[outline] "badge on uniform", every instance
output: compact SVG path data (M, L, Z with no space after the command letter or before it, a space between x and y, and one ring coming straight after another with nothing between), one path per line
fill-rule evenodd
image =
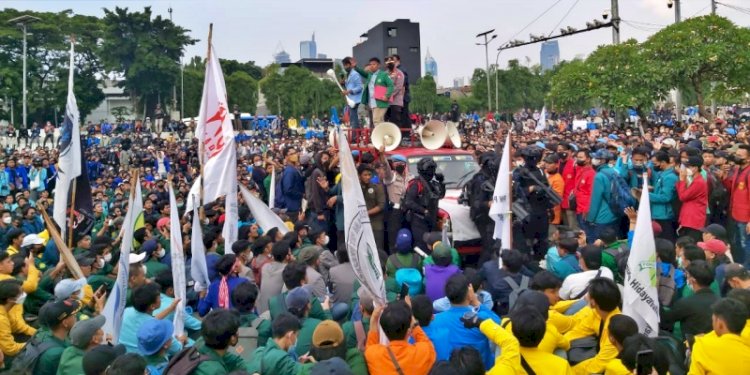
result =
M372 194L374 193L374 189L373 188L369 188L368 190L368 194Z
M739 190L744 190L745 188L745 183L743 182L739 182L738 187Z

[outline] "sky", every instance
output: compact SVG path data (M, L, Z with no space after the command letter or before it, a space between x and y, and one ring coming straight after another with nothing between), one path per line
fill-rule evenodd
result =
M315 31L318 52L336 58L352 55L352 47L360 41L359 36L380 22L404 18L420 23L422 62L428 49L438 65L438 84L451 87L454 78L463 77L468 81L474 69L485 67L485 47L475 45L476 34L494 28L497 37L489 46L490 64L494 64L499 46L512 39L529 40L529 34L542 35L558 34L561 27L585 28L585 23L597 19L602 20L602 12L610 10L611 0L297 0L153 0L38 0L10 1L0 1L0 7L54 12L70 9L77 14L103 16L102 8L126 7L134 11L150 5L154 13L169 17L168 8L173 8L173 21L189 30L192 37L201 41L186 49L186 57L205 55L209 24L214 23L213 46L220 57L242 61L254 60L260 67L271 63L275 52L282 48L290 54L293 62L300 58L299 42L308 39ZM620 0L621 41L634 38L640 41L674 21L674 10L666 7L667 0ZM599 45L612 43L612 29L607 28L559 39L561 61L586 56ZM501 67L505 67L510 59L518 59L523 64L538 64L541 43L503 51L498 60ZM682 19L711 13L710 0L682 0ZM718 14L727 17L740 26L750 26L750 15L718 4ZM750 0L719 0L725 4L750 8Z

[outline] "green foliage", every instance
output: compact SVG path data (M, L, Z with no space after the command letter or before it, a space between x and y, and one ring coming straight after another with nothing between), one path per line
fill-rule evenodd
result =
M227 77L233 75L235 72L240 71L245 73L257 81L261 79L263 74L262 68L256 65L254 61L250 61L243 63L233 60L223 59L219 59L224 75Z
M127 107L123 106L119 106L111 109L110 112L116 119L119 123L123 121L130 115L130 111Z
M538 65L530 68L519 64L518 60L510 60L508 69L496 71L490 76L490 83L493 109L495 105L495 92L497 91L499 95L499 105L500 111L516 111L522 108L541 108L544 104L544 96L548 88L548 84ZM496 78L499 85L495 88Z
M252 77L243 71L236 71L227 77L225 72L225 80L230 109L235 105L238 105L241 112L245 112L254 113L258 102L258 82Z
M433 77L429 75L423 76L425 77L420 78L413 84L411 84L410 89L412 100L410 103L409 108L410 112L424 114L436 112L436 103L438 99L436 84Z
M589 67L585 61L578 59L568 62L561 62L551 74L551 79L550 90L548 94L548 99L551 103L553 108L565 111L570 111L579 112L590 107L592 99L589 91L592 84L590 77Z
M312 74L309 70L292 65L282 71L277 65L272 65L267 68L265 77L260 82L260 88L265 97L270 112L276 113L281 112L282 115L296 117L302 115L309 116L313 115L322 116L329 113L331 106L339 107L339 115L341 115L341 108L344 101L336 84L328 79L321 79Z

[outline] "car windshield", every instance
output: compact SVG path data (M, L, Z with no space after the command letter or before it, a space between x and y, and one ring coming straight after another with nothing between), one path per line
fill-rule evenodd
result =
M461 189L479 170L479 166L471 155L433 155L429 156L437 163L437 173L443 173L445 180L446 188L453 189ZM412 175L418 175L417 168L417 163L423 156L411 157L408 159L409 165L409 170Z

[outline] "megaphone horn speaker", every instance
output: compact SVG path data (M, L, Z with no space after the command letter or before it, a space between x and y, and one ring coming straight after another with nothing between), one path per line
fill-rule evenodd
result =
M448 134L446 127L441 121L435 120L431 120L422 127L420 128L419 132L422 144L426 149L435 150L444 145Z
M460 134L458 130L458 124L454 122L448 121L446 124L447 135L446 144L447 144L449 140L453 148L461 148L462 144L461 138Z
M397 125L389 122L384 122L376 125L372 132L370 137L373 145L376 149L380 149L381 147L385 147L385 151L391 151L397 149L401 142L401 132Z

